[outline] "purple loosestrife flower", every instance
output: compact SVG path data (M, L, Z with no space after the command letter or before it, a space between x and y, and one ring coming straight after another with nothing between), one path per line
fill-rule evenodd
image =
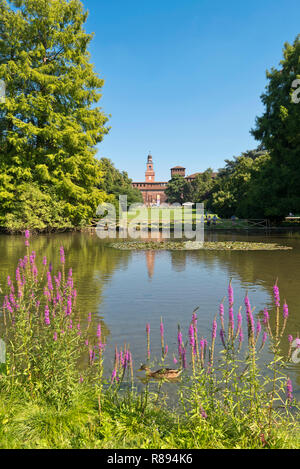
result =
M288 378L287 383L286 390L287 388L287 398L290 403L293 399L293 388L292 383L290 378Z
M266 308L264 309L264 313L263 324L266 326L268 324L269 318L269 314Z
M117 373L116 369L114 369L112 373L111 380L112 383L115 381Z
M246 315L248 324L249 322L249 315L251 312L251 308L250 301L247 293L244 300L244 301L246 309Z
M251 328L251 332L254 333L255 324L254 321L253 315L251 310L250 309L248 317L249 319L248 325L249 324Z
M64 249L61 245L60 250L60 258L61 264L65 264L65 258Z
M30 264L31 264L33 265L35 261L36 255L37 254L33 251L30 256L29 261L30 259Z
M95 354L93 350L94 349L89 349L89 356L90 364L93 364L95 358Z
M67 302L67 308L66 315L69 316L72 314L72 298L73 297L69 296Z
M234 328L234 317L233 308L234 307L230 306L229 311L229 321L232 331Z
M189 343L191 347L194 347L195 343L194 332L194 328L192 323L189 328Z
M53 287L51 274L48 270L47 274L47 278L48 288L49 292L53 291Z
M37 281L38 271L38 270L35 264L32 269L32 273L35 281Z
M289 343L292 343L293 341L293 336L291 335L289 335L288 338Z
M18 284L21 284L22 283L21 280L20 270L19 267L17 267L16 272L16 280Z
M46 305L45 310L45 323L46 325L50 325L50 315L48 305Z
M217 322L214 318L212 332L212 339L216 339L217 327Z
M273 287L273 289L275 305L278 307L280 306L280 296L279 289L276 283Z
M258 319L256 327L256 337L258 337L261 331L262 327L260 322Z
M14 308L17 308L18 306L16 303L16 301L14 295L11 293L10 292L9 299L10 302Z
M177 364L178 362L177 358L174 356L173 360L174 364Z
M58 337L57 334L57 332L54 332L53 338L54 342L56 342Z
M59 289L60 287L60 281L58 277L54 276L55 284L56 284L56 288Z
M31 231L27 230L25 232L25 238L28 239L30 238L30 232Z
M262 345L264 345L266 341L267 337L267 332L264 332L262 340Z
M284 319L287 319L289 315L288 304L287 306L286 301L283 306L283 315Z
M180 330L178 332L178 352L180 358L182 354L183 345L182 334Z
M219 309L220 319L223 320L224 318L224 306L222 302L219 307Z
M242 315L240 311L239 310L237 317L237 329L239 330L242 326Z
M244 336L242 328L241 328L239 332L239 342L241 345L244 339Z
M161 320L160 327L160 335L163 340L164 337L164 328L163 323Z
M164 356L166 357L168 353L168 345L165 346Z
M232 286L231 281L230 281L228 289L228 298L230 307L232 304L233 306L234 301L234 297L233 290Z
M99 323L97 327L97 338L101 338L101 324Z
M186 351L183 347L182 352L182 358L183 368L185 369L187 368L186 357Z
M295 347L300 348L300 339L298 338L295 339L296 343L295 341L296 345L297 346Z
M43 258L43 266L46 266L47 264L47 258L45 255Z
M220 335L222 342L223 346L226 347L225 338L225 334L223 329L221 327L220 331Z
M92 316L90 312L88 315L88 323L90 324L92 320Z

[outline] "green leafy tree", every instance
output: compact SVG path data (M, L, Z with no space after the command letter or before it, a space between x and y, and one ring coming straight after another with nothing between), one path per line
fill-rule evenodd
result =
M226 165L223 172L219 170L219 175L215 182L211 195L212 198L211 203L213 210L217 212L219 216L226 218L236 215L243 218L258 217L258 209L254 204L250 213L249 194L257 173L259 173L269 160L269 156L264 152L255 158L251 156L242 156L248 153L244 153L241 157L236 157L231 161L226 160Z
M209 168L202 173L197 175L195 181L191 183L193 187L193 196L192 201L195 202L204 203L206 208L210 210L210 202L212 190L214 186L215 182L213 176L213 169Z
M276 219L284 218L290 211L299 213L300 205L300 105L299 101L300 89L299 83L300 75L300 36L298 36L292 44L284 44L283 57L279 69L272 68L267 74L268 84L265 91L261 98L265 108L264 114L256 119L256 125L252 132L256 139L260 140L270 154L271 158L264 170L264 177L258 180L260 185L256 184L253 194L258 204L264 199L265 214ZM267 186L269 197L264 198Z
M59 204L60 213L58 219L62 217L74 226L88 222L93 216L99 203L106 199L106 192L98 189L103 175L99 161L95 157L95 147L109 130L106 126L107 118L97 104L104 81L95 74L87 48L93 36L86 33L83 27L88 16L79 0L16 0L12 1L0 0L0 78L6 82L6 101L0 105L0 224L5 226L9 214L15 212L16 205L22 203L19 187L34 185L41 193L51 195Z
M141 192L137 189L132 187L132 179L129 178L127 172L124 171L122 172L115 168L114 164L107 158L102 158L100 161L101 168L103 172L103 178L100 187L104 190L109 194L114 195L117 200L120 195L127 195L127 204L130 205L134 203L143 203L143 198Z
M167 197L167 201L170 203L179 203L181 204L187 201L191 195L191 185L187 182L183 176L179 175L175 175L168 183L166 188L165 193Z

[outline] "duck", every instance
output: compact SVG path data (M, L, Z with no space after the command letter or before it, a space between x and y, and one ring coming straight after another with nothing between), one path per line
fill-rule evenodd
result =
M151 377L157 379L175 379L179 377L183 370L179 369L163 368L155 371L151 371L151 369L146 365L141 365L140 369L137 371L145 371L147 377Z

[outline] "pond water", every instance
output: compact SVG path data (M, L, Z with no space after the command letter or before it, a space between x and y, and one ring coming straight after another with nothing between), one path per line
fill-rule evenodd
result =
M32 248L40 259L45 255L52 263L55 271L59 264L59 248L62 244L65 248L67 268L72 267L75 283L78 293L78 307L84 318L90 311L101 321L107 344L107 359L112 363L114 345L130 344L136 369L145 359L146 352L145 335L145 326L148 321L151 326L151 344L152 354L159 357L160 351L159 325L161 316L164 322L166 339L169 349L167 364L172 365L172 358L177 349L177 325L180 324L183 330L187 331L194 308L198 306L198 328L202 336L210 338L213 318L218 311L219 303L227 293L228 284L231 277L235 295L235 315L248 290L252 306L256 305L255 316L259 316L265 306L272 309L272 289L277 276L282 300L285 298L289 306L290 316L283 340L284 353L288 351L288 334L296 337L300 330L300 310L299 305L300 283L300 233L293 234L285 232L268 234L263 231L255 234L225 233L206 232L206 241L229 241L234 240L264 242L273 242L294 247L289 251L159 251L121 251L110 248L105 240L100 240L95 233L73 233L57 234L33 237L31 241ZM0 235L0 250L1 254L0 275L1 286L5 285L7 275L13 275L18 259L24 255L24 239L19 236L10 236ZM290 365L290 371L299 394L300 388L300 365ZM274 329L274 313L271 317L271 325Z

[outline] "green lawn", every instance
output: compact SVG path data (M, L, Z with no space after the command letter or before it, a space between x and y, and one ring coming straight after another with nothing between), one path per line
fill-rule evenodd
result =
M129 222L138 216L140 220L150 223L152 216L152 221L156 221L160 223L165 222L175 222L183 220L183 215L188 220L196 221L201 220L202 216L196 213L196 209L186 209L184 214L184 210L181 207L169 209L164 209L157 207L150 208L148 207L143 207L138 211L126 214ZM210 212L207 216L209 216L212 218L217 215ZM206 214L204 219L206 220Z

